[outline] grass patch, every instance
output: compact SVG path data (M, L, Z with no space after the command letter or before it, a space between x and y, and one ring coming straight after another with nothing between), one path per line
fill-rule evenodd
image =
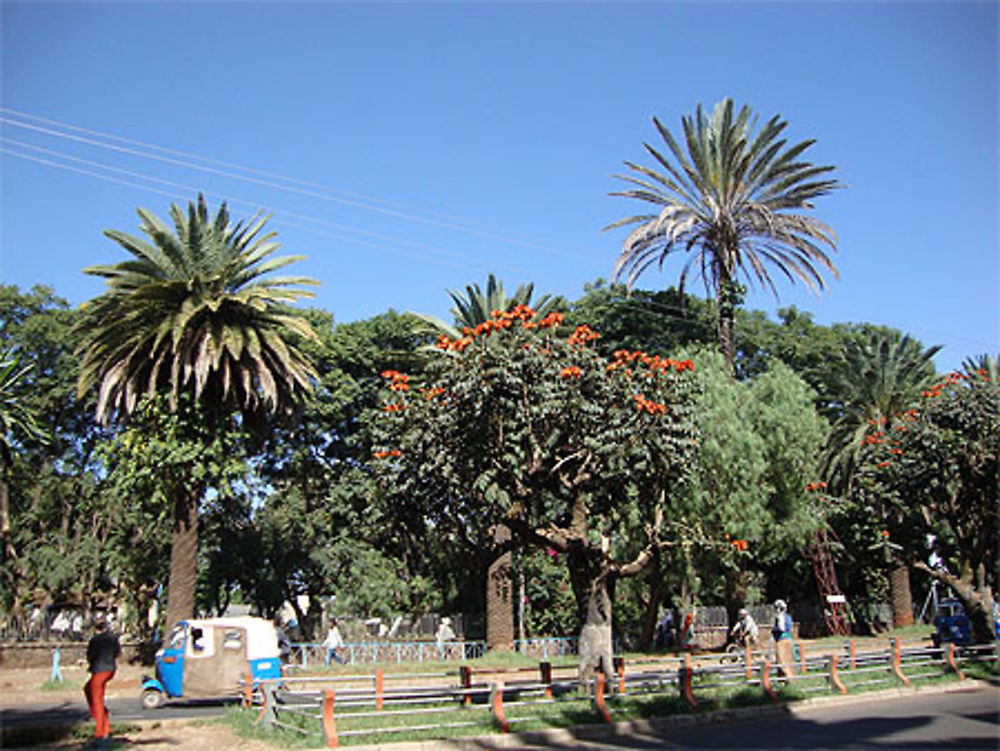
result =
M41 691L63 691L78 688L82 690L83 683L76 681L70 681L65 679L61 680L53 680L50 678L42 683L39 687Z

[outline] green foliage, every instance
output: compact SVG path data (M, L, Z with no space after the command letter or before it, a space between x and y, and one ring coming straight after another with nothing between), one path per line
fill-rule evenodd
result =
M503 521L524 542L590 558L594 566L624 566L613 558L627 549L626 520L638 511L651 525L664 494L687 468L695 434L691 416L688 364L622 351L609 362L587 345L596 335L584 326L565 339L554 332L562 317L554 313L539 321L529 309L497 316L436 354L420 382L397 372L385 372L388 387L381 417L374 421L376 467L383 492L400 504L420 502L421 512L437 524L461 523L470 539L485 541L490 526ZM600 538L613 538L615 550L601 552Z
M575 633L577 628L577 607L565 563L553 548L543 550L527 550L521 555L520 564L524 572L525 589L524 618L526 634L530 636L569 636Z
M781 363L773 362L771 370L747 381L732 381L723 357L710 351L682 352L696 361L699 390L695 406L700 432L694 471L671 507L682 527L704 539L730 539L747 543L745 552L736 544L722 548L710 547L697 551L692 559L675 559L672 568L687 578L688 586L710 601L719 601L721 582L718 575L786 567L790 552L802 550L821 521L809 504L805 486L817 473L819 452L828 428L813 406L813 392L804 381Z
M988 613L992 600L991 591L996 587L998 548L996 531L1000 520L998 509L998 447L1000 443L1000 382L995 361L985 358L981 366L949 375L923 391L918 408L870 426L862 442L863 476L871 489L887 501L905 522L898 541L908 542L905 528L911 528L907 557L952 587L968 606L973 600ZM933 570L920 560L913 536L933 535L934 549L944 565ZM990 627L982 626L980 639L992 634Z
M601 332L601 338L594 344L599 351L608 357L618 349L639 350L649 352L674 353L684 346L711 343L714 339L714 330L706 302L688 295L681 295L675 288L659 291L629 289L623 284L609 284L601 279L585 285L583 297L574 302L566 320L575 325L586 323Z

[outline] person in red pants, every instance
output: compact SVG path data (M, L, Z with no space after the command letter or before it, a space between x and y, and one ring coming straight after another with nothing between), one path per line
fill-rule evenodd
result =
M102 617L97 617L94 624L95 632L88 644L87 651L88 670L91 675L84 688L84 693L87 699L90 713L95 721L95 738L101 739L110 737L110 719L105 703L105 692L107 683L113 678L116 670L116 660L121 652L119 640L111 630L107 621Z

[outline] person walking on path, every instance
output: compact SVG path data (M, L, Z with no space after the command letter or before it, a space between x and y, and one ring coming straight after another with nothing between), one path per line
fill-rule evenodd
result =
M83 689L87 700L90 713L95 722L95 739L104 739L110 737L110 720L108 711L105 705L105 692L107 684L114 676L116 669L116 661L122 652L119 641L103 617L97 617L94 624L95 633L89 641L87 648L87 660L90 677Z
M345 664L344 660L337 650L343 648L344 642L336 619L332 619L330 623L327 635L324 644L326 651L326 658L325 663L328 667L333 659L340 664Z
M774 602L775 615L771 631L775 647L775 655L779 666L779 670L782 675L795 675L793 646L792 637L793 621L787 609L787 604L780 599Z

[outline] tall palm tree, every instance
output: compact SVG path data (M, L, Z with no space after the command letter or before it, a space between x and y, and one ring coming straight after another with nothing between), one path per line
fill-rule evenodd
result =
M126 420L136 409L143 396L165 395L172 411L182 405L181 395L189 395L206 413L222 419L239 414L247 425L259 425L267 413L287 413L310 389L316 372L295 343L295 337L315 337L310 325L287 305L310 293L296 285L317 283L310 278L269 275L301 258L296 256L272 257L280 245L273 241L275 232L262 232L267 219L259 215L232 225L225 203L212 218L203 195L184 210L175 203L170 209L172 228L147 210L139 208L140 229L149 240L109 229L104 233L134 257L114 265L88 267L84 272L106 279L106 292L83 305L78 329L83 336L77 351L82 357L78 393L98 387L96 414L98 421ZM193 481L173 495L174 518L167 614L168 625L193 614L196 572L198 507L206 488Z
M698 106L695 115L682 117L685 150L656 117L653 122L670 151L665 154L647 143L643 145L664 171L625 161L633 174L616 176L635 187L611 194L636 199L653 206L656 212L633 215L609 225L606 229L637 224L625 240L613 273L616 281L624 277L629 288L653 262L662 267L671 254L690 253L681 271L679 287L682 294L690 271L699 273L717 306L717 331L720 347L732 371L734 361L733 316L745 293L742 281L756 282L776 293L770 270L776 270L793 282L797 278L817 293L825 287L821 269L839 275L825 249L836 250L836 238L829 226L799 211L812 208L812 200L842 186L828 176L833 166L816 166L798 159L815 141L809 139L788 148L781 135L788 124L776 114L757 130L757 118L746 105L734 114L733 101L727 98L716 105L710 117Z
M832 490L843 497L851 497L863 440L869 425L881 425L886 432L891 431L902 415L916 403L920 394L934 378L935 371L932 358L942 347L934 346L925 349L919 342L898 332L882 330L848 344L839 363L830 403L830 416L833 423L823 457L824 475ZM908 564L893 553L887 543L885 551L889 580L894 626L900 627L912 624L913 617ZM884 507L881 512L889 522L890 510Z

